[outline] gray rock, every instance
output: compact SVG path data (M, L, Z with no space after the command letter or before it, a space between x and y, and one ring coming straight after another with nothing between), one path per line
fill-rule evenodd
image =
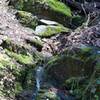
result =
M54 21L47 20L43 19L40 20L40 21L45 24L50 25L57 25L58 23Z

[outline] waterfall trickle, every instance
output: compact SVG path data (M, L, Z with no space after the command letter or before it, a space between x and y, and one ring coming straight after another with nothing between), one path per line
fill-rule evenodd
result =
M34 100L35 100L36 96L37 96L38 92L40 89L44 79L44 67L42 66L38 66L38 68L36 70L36 77L35 75L36 80L36 84L35 88L36 88L34 92L33 99Z
M36 71L36 83L37 91L39 91L43 82L44 74L44 68L41 66L39 66Z

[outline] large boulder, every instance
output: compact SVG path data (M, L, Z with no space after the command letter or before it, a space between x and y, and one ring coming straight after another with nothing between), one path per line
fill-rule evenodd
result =
M94 68L94 64L95 60L90 56L91 57L86 56L85 53L81 53L86 51L81 51L83 52L78 53L80 52L70 55L71 53L71 51L68 55L68 53L63 53L65 54L58 55L52 58L51 59L48 63L46 67L47 73L47 74L51 79L56 80L62 83L67 79L71 78L72 77L84 77L82 76L86 77L90 76L92 73Z
M10 5L12 5L19 10L27 11L30 12L35 15L39 17L40 18L44 18L46 19L58 21L60 23L68 26L70 22L70 20L72 17L72 13L69 7L67 6L63 3L56 0L27 0L29 1L25 0L16 0L18 1L14 0L10 0ZM66 19L66 24L65 22Z

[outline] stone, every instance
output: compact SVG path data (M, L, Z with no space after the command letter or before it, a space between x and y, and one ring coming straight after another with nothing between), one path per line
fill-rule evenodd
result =
M62 32L69 32L70 30L62 26L58 25L59 26L47 25L48 26L44 25L40 25L38 26L37 26L35 30L35 34L42 37L52 37L50 36L56 35Z
M86 58L85 55L85 53L79 53L79 51L77 51L78 53L70 55L67 55L67 53L63 55L63 54L56 56L52 58L51 59L48 63L46 67L46 69L48 77L50 77L51 80L55 80L62 83L67 79L73 77L89 76L92 74L94 67L94 63L93 65L94 61L94 58L93 60L90 56L90 58ZM84 52L83 50L82 52ZM82 57L84 58L81 58Z
M41 22L48 25L58 25L58 23L54 21L47 20L43 19L41 19L40 22Z

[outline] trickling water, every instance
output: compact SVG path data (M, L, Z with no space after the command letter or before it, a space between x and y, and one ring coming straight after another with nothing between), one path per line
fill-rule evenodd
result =
M36 81L36 85L34 89L33 98L32 100L36 100L36 98L38 94L38 93L43 85L45 73L44 68L43 66L38 66L38 68L36 70L36 77L35 75ZM59 100L76 100L73 96L67 95L62 91L56 91L58 92L56 94L59 98ZM46 83L50 85L51 85L51 89L53 85L52 86L52 82L47 83L49 82ZM54 87L56 90L59 90L58 89ZM50 99L46 99L44 100L48 100ZM48 86L48 85L47 84L47 86Z
M39 66L36 71L36 83L37 91L39 91L41 87L42 82L43 84L44 72L44 68L41 66Z
M36 80L36 87L34 88L36 88L34 92L33 99L34 100L35 100L36 96L37 96L38 92L40 89L44 79L44 67L43 66L39 66L36 70L36 78L35 76Z

